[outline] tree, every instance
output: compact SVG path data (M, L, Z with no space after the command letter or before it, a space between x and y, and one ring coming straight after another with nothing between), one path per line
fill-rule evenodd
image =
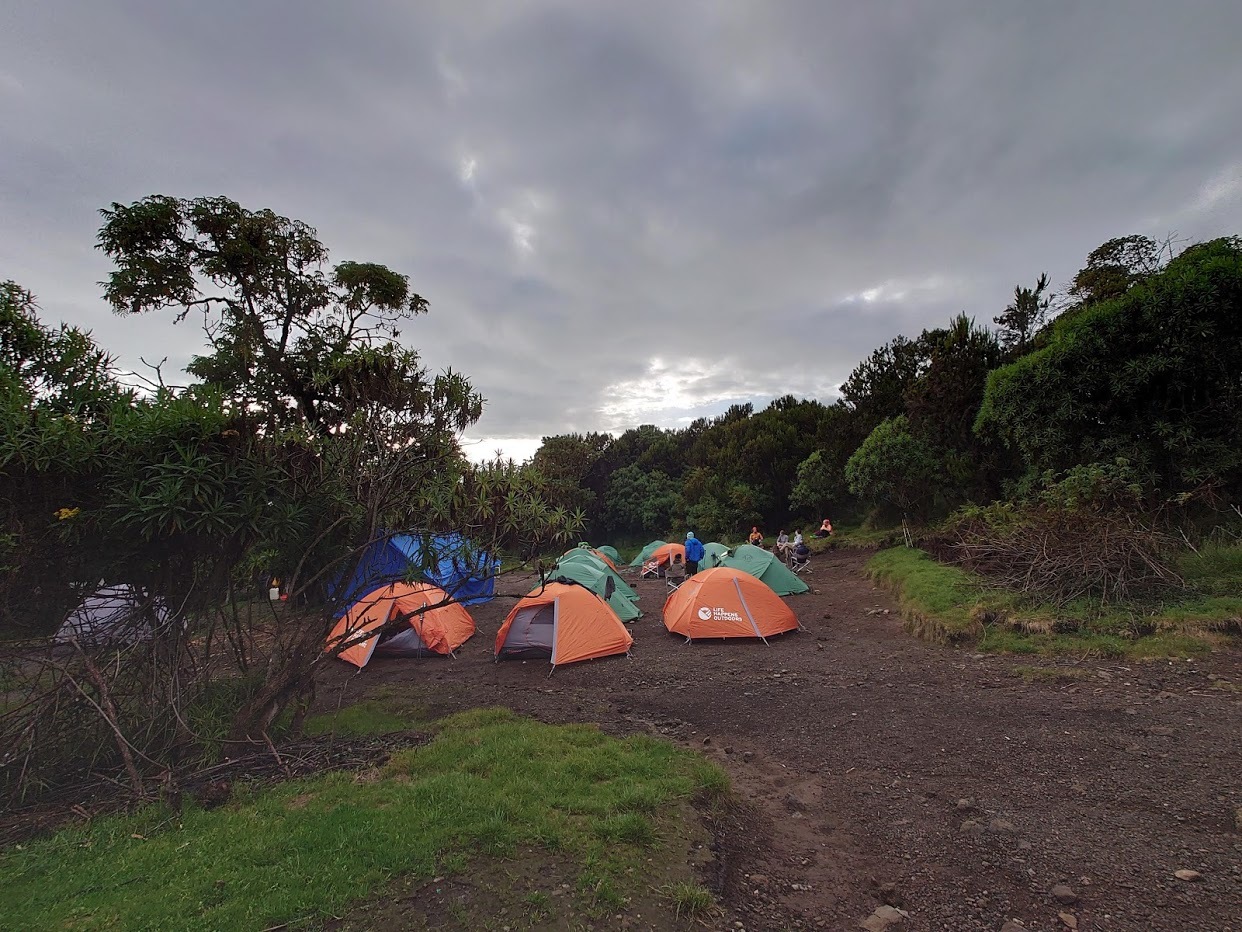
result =
M0 622L5 635L46 633L97 580L123 581L170 606L176 622L133 642L78 647L67 657L37 645L17 663L27 690L14 715L0 716L0 794L104 771L121 760L137 794L150 770L172 770L180 760L222 749L197 730L195 708L210 706L229 751L269 747L275 722L298 723L313 696L316 674L333 656L324 652L324 640L342 604L327 584L354 569L367 546L396 530L418 534L461 529L478 549L526 558L579 533L578 518L548 501L548 486L538 471L504 461L474 466L460 454L459 433L480 416L483 401L467 379L451 370L431 378L414 353L396 344L395 321L427 309L402 277L380 266L344 263L325 273L326 253L308 226L220 198L192 201L156 197L106 211L99 242L118 263L104 290L113 307L128 314L165 307L202 313L211 351L190 366L195 384L140 393L117 384L108 356L85 333L42 326L29 294L13 285L0 289L0 493L0 561L16 571L0 580ZM291 624L253 601L254 575L278 572L297 612ZM30 625L34 606L51 606L43 631Z
M1162 267L1164 254L1170 244L1160 245L1150 238L1142 235L1130 235L1111 239L1089 253L1086 266L1075 274L1067 293L1082 306L1109 300L1125 294L1131 286L1157 273Z
M790 494L790 505L793 509L818 514L827 512L831 504L839 501L848 490L843 471L828 459L821 450L815 450L798 465L796 482Z
M1041 273L1034 289L1019 286L1015 287L1014 298L1002 314L993 319L1000 328L1000 344L1015 355L1021 355L1027 351L1035 334L1044 324L1051 301L1051 295L1044 295L1048 284L1047 273Z
M322 435L341 425L358 406L380 401L393 410L426 407L429 384L416 354L395 344L400 320L427 312L427 301L410 289L408 278L376 263L343 262L327 269L328 254L312 227L265 210L250 211L224 196L189 200L152 195L128 206L116 203L104 211L98 244L117 264L105 284L105 298L119 314L136 314L168 308L176 309L178 322L192 312L201 313L211 352L195 358L188 368L207 385L219 388L243 411L260 411L259 419L270 428L299 420ZM458 430L477 419L482 406L476 395L447 414Z
M564 508L594 517L598 515L598 503L607 481L604 457L613 440L609 434L593 432L586 434L568 434L544 437L531 462L531 466L543 476L550 498Z
M1242 380L1238 363L1242 354L1242 239L1229 237L1188 248L1162 271L1117 297L1060 317L1049 327L1046 346L990 374L975 430L998 437L1022 458L1028 487L1036 487L1047 470L1057 474L1081 465L1114 462L1120 458L1155 477L1155 487L1167 493L1191 491L1204 485L1237 489L1242 481L1242 454L1237 440L1242 417Z
M679 483L658 471L647 472L635 463L614 471L610 478L599 524L604 531L626 535L650 533L660 535L672 530L674 516L680 508Z
M936 475L940 467L940 462L933 447L910 432L908 419L903 415L885 421L876 427L850 459L846 467L846 476L852 493L881 506L887 506L902 514L909 513L920 518L930 512Z

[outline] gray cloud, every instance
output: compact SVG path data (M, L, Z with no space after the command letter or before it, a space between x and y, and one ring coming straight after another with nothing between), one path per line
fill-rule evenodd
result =
M1103 239L1131 232L1203 238L1242 228L1241 6L1234 2L1022 2L585 4L568 0L415 4L63 2L20 5L0 16L0 271L39 293L45 314L88 326L127 363L163 355L181 366L200 343L190 324L113 318L98 297L109 264L92 246L100 207L150 194L224 194L314 223L335 257L379 260L408 273L433 310L404 329L432 367L465 370L490 400L475 437L530 438L566 430L618 429L648 420L664 424L788 392L828 398L856 362L889 337L940 324L961 309L986 322L1004 306L1013 287L1045 270L1064 283Z

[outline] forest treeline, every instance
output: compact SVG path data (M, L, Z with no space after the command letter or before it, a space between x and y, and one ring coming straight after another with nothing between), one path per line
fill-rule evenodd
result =
M984 324L964 314L912 338L897 336L855 366L832 404L785 395L757 412L748 403L677 430L641 425L615 437L600 433L546 436L533 459L557 503L582 512L594 539L645 538L691 527L704 537L737 540L751 526L817 525L821 517L891 524L905 517L923 526L995 502L1087 501L1150 512L1175 506L1180 518L1233 513L1242 484L1242 240L1233 236L1190 246L1179 254L1144 236L1125 236L1097 247L1057 300L1042 274L1032 287L1016 287L1012 302Z

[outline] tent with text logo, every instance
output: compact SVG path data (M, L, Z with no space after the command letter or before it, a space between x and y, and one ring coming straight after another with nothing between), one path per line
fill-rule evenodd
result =
M671 632L683 635L688 639L745 637L765 639L774 635L797 629L799 624L794 612L767 585L748 573L726 566L703 571L688 579L666 599L663 614L665 627Z
M377 588L360 598L336 624L326 642L325 651L330 652L340 649L339 658L361 668L367 665L375 654L408 657L451 654L475 633L475 622L460 604L450 602L450 597L444 590L426 583L402 583L398 582ZM407 622L394 626L397 630L383 631L390 621Z
M495 643L495 659L547 659L554 666L613 655L628 654L633 638L607 603L584 586L568 583L553 582L537 588L517 602L500 628Z
M783 563L773 552L748 544L744 544L729 552L714 565L737 569L756 577L766 584L778 595L789 595L809 592L809 586Z

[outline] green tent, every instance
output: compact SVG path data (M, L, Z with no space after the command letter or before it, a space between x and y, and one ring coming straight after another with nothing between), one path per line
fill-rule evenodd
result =
M799 594L809 591L808 585L779 560L774 553L749 544L745 544L738 547L730 554L724 558L720 565L740 570L758 578L779 595Z
M630 586L605 562L585 549L576 549L569 552L560 558L557 565L563 565L570 562L582 563L608 574L613 580L616 591L631 601L639 601L639 594Z
M595 549L609 557L615 564L620 564L621 560L618 551L614 547L607 545L601 545Z
M654 551L668 542L661 540L655 540L646 545L629 565L632 567L639 567L650 558Z
M641 613L635 604L612 584L613 578L606 568L598 569L582 561L570 560L559 563L549 574L549 582L563 578L579 583L604 599L622 622L628 623L637 619Z
M704 545L704 557L700 565L700 569L708 569L717 567L723 565L723 560L730 552L729 548L718 542L711 542Z

